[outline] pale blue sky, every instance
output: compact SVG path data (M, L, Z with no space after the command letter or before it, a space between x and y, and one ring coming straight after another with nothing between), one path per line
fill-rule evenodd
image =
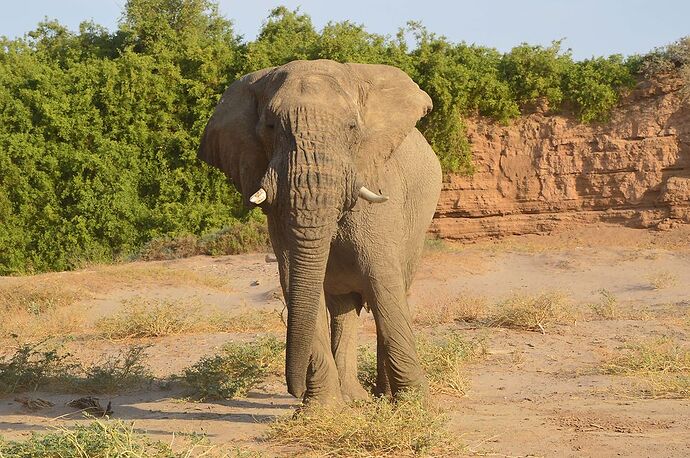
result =
M522 42L534 44L549 44L553 39L566 38L563 46L572 48L575 58L584 58L597 55L642 53L690 34L690 0L475 0L471 1L411 0L344 0L340 1L316 0L219 0L221 12L234 21L236 30L248 39L254 38L271 8L281 4L293 9L298 6L310 15L318 29L330 20L348 20L365 25L369 31L384 34L393 34L409 20L419 20L430 30L453 40L492 46L504 51ZM0 34L11 37L20 36L33 28L45 16L58 21L75 30L81 21L90 19L112 30L116 28L125 0L0 0Z

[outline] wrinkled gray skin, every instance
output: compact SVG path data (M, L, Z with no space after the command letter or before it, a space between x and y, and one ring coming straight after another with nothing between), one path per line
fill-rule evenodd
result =
M342 64L326 60L294 62L245 75L226 90L207 126L199 150L199 158L221 169L239 189L247 207L266 196L260 206L267 215L272 244L278 259L281 283L288 308L286 356L286 379L289 393L306 401L330 402L368 397L357 380L357 315L365 304L374 314L377 329L378 393L394 395L405 388L427 389L416 352L406 295L423 246L426 231L434 213L441 186L441 170L436 156L414 124L431 109L431 99L401 70L385 65ZM359 196L362 185L372 191L368 201ZM389 200L375 204L376 197L389 196Z

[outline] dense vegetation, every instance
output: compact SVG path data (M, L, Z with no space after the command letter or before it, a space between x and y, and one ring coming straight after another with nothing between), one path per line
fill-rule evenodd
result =
M240 74L297 59L329 58L341 61L393 64L407 71L434 100L435 109L419 126L439 155L445 170L471 172L470 148L464 133L463 117L479 115L507 123L535 103L546 104L554 111L570 110L584 122L605 121L620 92L634 83L636 75L651 68L647 58L613 56L576 62L558 41L547 47L523 44L504 54L492 48L449 41L412 22L394 38L369 33L362 26L346 22L328 24L318 32L307 15L281 7L272 11L255 41L245 43L210 0L128 0L118 30L113 33L93 23L83 23L77 33L49 20L19 40L0 39L0 274L74 268L87 262L109 261L136 253L147 241L186 234L203 235L255 217L242 209L238 195L220 173L197 162L195 153L202 129L222 90ZM687 63L687 52L677 61L666 49L653 52L656 67ZM411 35L416 43L411 50L406 41Z

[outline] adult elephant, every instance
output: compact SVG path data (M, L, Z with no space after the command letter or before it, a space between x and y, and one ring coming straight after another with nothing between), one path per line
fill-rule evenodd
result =
M202 160L221 169L241 192L246 206L258 205L266 213L271 241L278 260L281 284L288 308L286 355L286 380L289 393L306 401L326 402L364 398L368 396L357 380L357 315L365 303L373 313L377 330L378 392L394 394L406 388L426 389L426 382L417 357L406 296L440 192L441 172L437 157L414 124L433 107L430 98L402 70L386 65L343 64L327 60L297 61L248 74L228 86L205 129L198 154Z

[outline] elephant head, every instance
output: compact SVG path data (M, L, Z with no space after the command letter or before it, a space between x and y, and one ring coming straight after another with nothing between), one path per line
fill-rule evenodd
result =
M205 129L198 154L202 160L221 169L241 192L246 206L260 205L273 224L279 224L288 251L286 289L288 312L286 355L286 379L289 392L298 398L303 395L330 244L342 216L361 198L375 204L388 199L377 192L376 169L387 160L420 118L431 109L431 99L401 70L386 65L342 64L327 60L298 61L248 74L230 85L223 95Z

